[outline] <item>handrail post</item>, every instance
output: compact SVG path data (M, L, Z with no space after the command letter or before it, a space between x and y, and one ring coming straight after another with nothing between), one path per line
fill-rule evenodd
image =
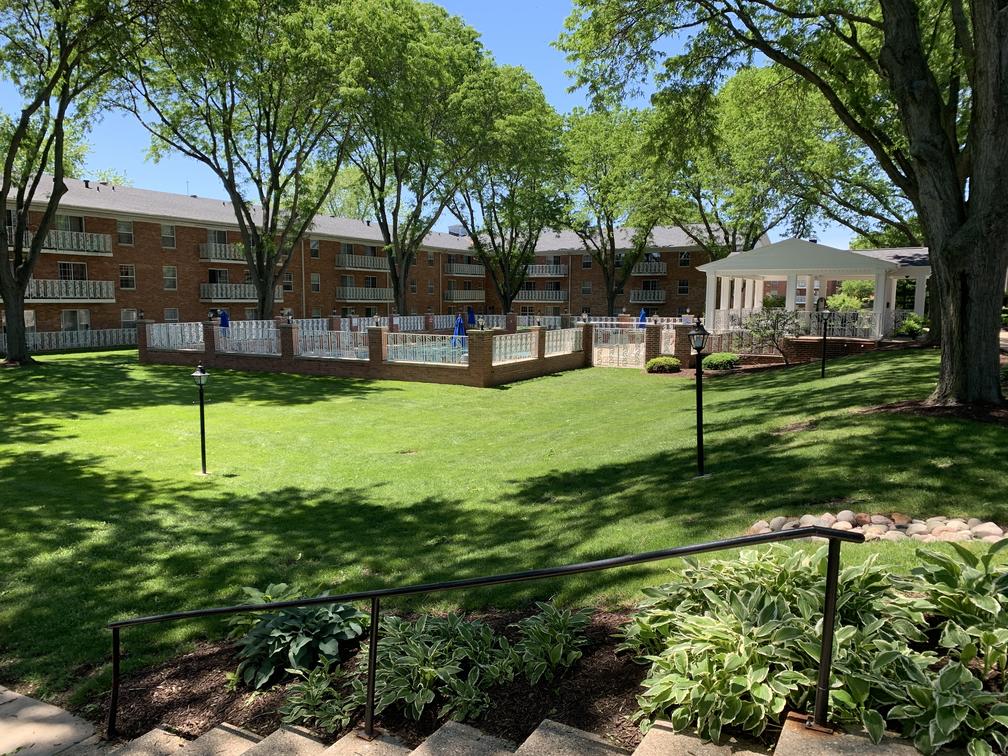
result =
M117 711L120 683L120 627L112 627L112 685L110 697L106 734L107 738L111 739L117 736L116 725Z
M828 728L828 709L834 633L835 629L841 541L832 537L829 541L823 615L822 637L817 686L813 719L805 724L810 727Z
M377 596L371 599L371 607L367 680L367 698L365 708L365 720L363 738L370 741L375 738L374 721L374 712L375 700L377 649L379 626L380 600Z

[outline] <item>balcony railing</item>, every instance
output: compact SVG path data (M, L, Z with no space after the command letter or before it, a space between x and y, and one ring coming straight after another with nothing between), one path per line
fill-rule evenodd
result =
M524 302L562 302L567 300L567 290L523 290L518 292L513 301Z
M388 260L387 256L374 256L350 254L337 254L335 260L335 268L386 271L389 269Z
M254 284L220 283L200 283L200 298L204 301L232 302L249 301L257 301L256 288ZM283 295L282 287L278 285L275 289L274 301L282 301Z
M631 290L630 303L648 303L657 304L664 303L666 299L666 291L661 289L649 290L636 290Z
M242 263L246 261L243 251L236 244L222 243L204 243L199 245L199 256L202 261L223 262L237 262Z
M468 276L485 276L485 267L480 264L449 263L445 265L445 272L447 275Z
M632 275L665 275L667 272L667 263L662 261L642 261L634 265L632 269Z
M568 272L568 265L539 264L527 265L526 274L529 277L565 277Z
M90 280L62 280L30 279L26 293L26 302L34 303L45 302L115 302L115 289L113 281Z
M336 287L335 292L335 298L338 301L353 302L387 302L393 300L393 288L354 287Z
M43 246L43 251L111 255L111 235L86 232L69 231L54 229L47 233ZM34 235L32 231L26 231L24 237L24 246L30 245ZM13 246L12 241L14 229L8 225L7 229L9 246Z
M449 289L444 291L444 301L449 302L485 302L485 291L481 289L473 289L469 290L459 289Z

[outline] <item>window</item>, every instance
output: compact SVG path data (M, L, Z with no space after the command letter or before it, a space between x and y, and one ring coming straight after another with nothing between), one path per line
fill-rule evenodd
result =
M320 273L314 272L310 274L310 285L311 291L317 293L321 291Z
M344 318L353 317L353 308L345 306L341 308L341 317Z
M90 329L90 311L86 310L65 310L61 311L61 331L85 331Z
M116 224L117 232L117 241L119 244L130 245L134 244L133 223L131 220L117 220Z
M533 305L520 305L520 315L526 317L535 315Z
M119 265L119 285L120 289L136 289L135 265Z
M677 293L680 295L688 295L689 291L689 281L686 279L679 279L678 282Z
M560 255L552 255L550 264L555 265L553 266L558 266L562 264L562 259Z
M689 312L689 307L685 306L677 306L677 315L681 317L685 315Z
M353 275L341 275L340 280L340 286L345 288L354 287L355 285L355 280Z
M288 271L283 274L283 291L288 292L294 292L294 286L293 273Z
M434 292L434 284L433 280L428 280L427 283L427 293L429 294L433 294Z
M418 288L416 279L411 279L409 284L409 288L410 292L416 294Z
M121 309L121 328L136 328L137 320L137 310L133 308Z
M691 263L691 253L688 251L683 251L679 253L679 267L690 267Z
M582 269L590 269L592 266L592 258L590 254L584 254L582 257Z
M56 214L56 228L63 231L80 232L84 232L84 220L83 216L73 216Z
M582 295L590 295L592 292L592 281L581 281L581 291Z
M167 291L172 291L177 290L177 266L163 266L163 288Z
M365 317L370 318L376 316L376 307L365 307Z
M557 281L550 281L545 283L545 290L550 291L561 291L561 282Z
M377 276L365 276L365 288L377 288Z
M87 280L87 267L85 263L67 262L58 262L58 276L59 280Z
M178 308L164 308L164 322L179 322L179 312Z
M354 253L352 243L342 242L341 245L341 250L342 254L347 255L351 255Z
M252 307L246 307L244 310L244 320L258 320L258 312L256 308Z
M310 239L310 257L315 259L319 259L320 255L320 243L318 239Z
M642 287L644 291L657 291L659 288L659 281L652 279L643 281Z
M227 231L223 229L208 229L208 243L213 244L228 244Z
M472 290L472 281L467 279L463 281L463 290L467 291Z
M521 290L526 291L536 291L536 282L532 280L526 280L522 283Z
M427 254L427 263L429 266L433 266L434 262L434 254L432 251L428 251Z
M378 256L379 252L378 247L376 246L371 246L367 249L369 249L369 254L374 257Z
M220 269L210 268L208 271L208 279L209 283L229 283L229 271L226 269Z
M313 307L311 310L311 318L316 319L321 318L321 307Z
M175 226L170 224L161 224L161 229L160 233L161 239L161 247L169 249L174 249L176 246L176 237Z

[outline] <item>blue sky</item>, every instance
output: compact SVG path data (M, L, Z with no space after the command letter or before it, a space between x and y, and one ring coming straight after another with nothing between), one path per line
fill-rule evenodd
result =
M550 46L563 28L563 23L572 8L569 0L511 0L491 2L484 0L441 0L441 5L450 12L459 15L481 34L483 43L493 54L498 63L524 66L541 84L550 102L562 113L587 104L583 92L569 92L570 81L566 75L567 64L563 54ZM218 179L206 168L191 159L174 155L155 163L147 159L149 135L133 118L122 115L108 113L93 129L89 137L90 149L87 165L90 174L107 168L126 175L134 186L164 191L192 194L222 199L226 196ZM819 233L820 241L840 247L847 247L850 235L844 228L834 227ZM10 113L20 108L9 83L0 86L0 107ZM450 217L443 217L437 227L443 229L452 222Z

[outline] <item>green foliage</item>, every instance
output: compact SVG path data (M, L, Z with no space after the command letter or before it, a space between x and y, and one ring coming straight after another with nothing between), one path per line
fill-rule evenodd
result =
M516 625L521 635L514 649L519 663L525 675L534 686L542 679L552 682L558 674L569 668L582 654L581 649L588 641L583 631L590 621L590 610L573 611L558 608L551 604L538 602L539 613L520 621Z
M255 689L261 689L280 679L285 672L292 673L296 670L312 670L322 657L338 659L343 644L348 644L361 636L366 626L367 615L353 607L333 604L286 609L263 615L239 641L237 677L246 685Z
M651 359L646 363L645 368L648 373L674 373L681 371L681 362L679 358L668 356L660 356Z
M792 310L765 307L752 313L745 321L744 326L747 331L751 333L755 341L761 345L772 345L783 356L786 365L788 361L787 352L784 348L786 339L797 336L799 331L798 313Z
M832 311L839 312L854 312L863 309L863 302L857 297L841 292L827 297L827 308Z
M263 591L253 587L243 587L241 591L246 604L264 604L298 599L303 595L296 587L285 583L274 584L270 583ZM225 622L229 628L228 638L237 638L245 634L264 616L265 612L250 612L234 615Z
M842 281L840 287L840 293L859 299L862 303L866 304L873 299L875 291L875 286L874 281L863 279L848 279Z
M361 704L354 695L353 678L340 666L323 657L318 666L309 671L297 670L293 673L300 679L289 687L284 705L279 710L285 724L301 724L316 728L327 733L337 732L347 727Z
M730 370L735 368L739 365L741 358L739 354L728 352L717 352L709 355L703 359L702 367L706 370Z
M920 336L923 332L927 324L925 318L914 313L909 313L904 318L902 322L895 332L896 335L905 336L915 339Z
M763 299L763 309L779 309L785 307L786 303L786 298L784 295L774 294L766 294Z

